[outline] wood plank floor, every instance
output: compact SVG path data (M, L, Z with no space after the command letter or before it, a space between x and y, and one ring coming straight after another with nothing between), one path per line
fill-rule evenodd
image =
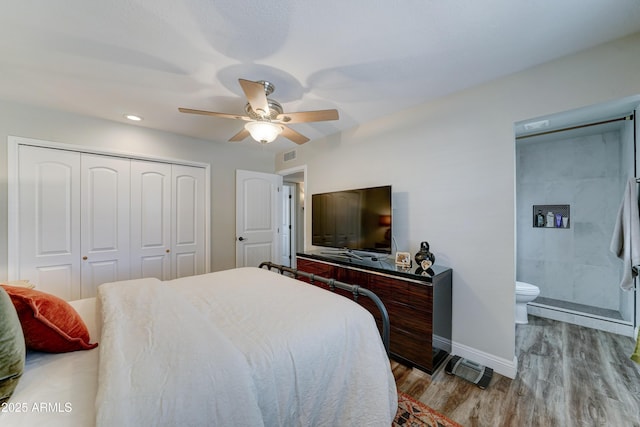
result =
M484 390L458 377L446 375L442 366L432 377L416 369L410 369L394 361L392 367L398 389L407 393L465 426L640 426L640 366L629 359L636 342L631 338L530 315L529 324L516 326L516 354L518 358L518 375L512 380L495 373L489 386Z

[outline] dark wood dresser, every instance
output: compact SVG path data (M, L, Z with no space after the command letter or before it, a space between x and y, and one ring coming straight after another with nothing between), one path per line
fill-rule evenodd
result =
M416 274L413 269L409 270L396 267L394 261L383 256L379 258L369 257L361 260L344 256L338 256L317 252L297 253L297 268L302 271L360 286L375 292L385 305L389 315L390 325L390 353L393 358L406 365L418 368L431 375L446 358L451 348L451 308L452 272L450 268L435 265L431 276ZM367 297L360 297L357 302L372 313L381 329L381 317L377 308ZM352 299L351 293L337 289L334 291ZM314 281L315 285L328 289L326 285Z

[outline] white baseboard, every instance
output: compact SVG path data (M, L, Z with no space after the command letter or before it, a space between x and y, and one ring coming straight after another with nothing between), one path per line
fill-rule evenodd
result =
M513 360L504 359L488 353L483 352L468 346L456 342L452 342L452 350L451 354L459 356L493 369L497 373L509 378L514 379L517 373L517 358L514 354Z
M451 353L452 345L451 340L447 338L437 335L434 334L432 338L432 343L433 347L444 350L448 353Z

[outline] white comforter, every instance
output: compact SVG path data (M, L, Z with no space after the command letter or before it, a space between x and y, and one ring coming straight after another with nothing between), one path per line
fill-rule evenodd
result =
M163 282L147 279L102 285L98 290L103 312L103 329L100 351L99 387L96 402L98 426L189 426L215 425L220 426L389 426L397 409L395 382L372 315L352 301L315 287L258 268L243 268Z

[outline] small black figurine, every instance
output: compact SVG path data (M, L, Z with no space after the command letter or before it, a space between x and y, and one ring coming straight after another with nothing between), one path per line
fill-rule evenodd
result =
M417 264L420 268L425 271L430 270L431 266L435 263L435 256L429 250L429 243L425 241L420 244L420 250L416 254L414 258Z

